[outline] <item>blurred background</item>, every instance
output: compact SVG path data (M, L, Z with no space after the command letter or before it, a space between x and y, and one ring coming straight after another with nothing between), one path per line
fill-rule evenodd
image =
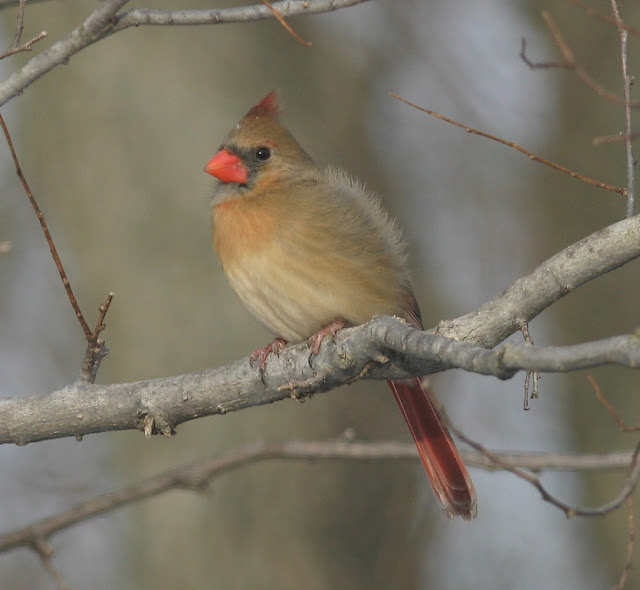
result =
M342 165L383 195L384 203L407 231L416 291L427 327L470 311L561 248L625 216L621 198L570 179L505 148L428 117L387 96L389 90L471 125L517 142L555 161L614 184L626 183L622 143L593 148L591 139L623 130L623 109L594 95L567 70L530 71L519 57L521 38L526 37L532 60L560 60L539 12L550 9L582 64L606 87L622 93L617 30L564 1L448 0L392 2L388 0L289 22L313 47L299 46L275 21L187 28L144 27L119 33L86 49L32 85L4 109L26 175L45 214L79 300L91 324L108 291L116 292L104 332L109 350L97 382L121 382L197 371L240 359L271 336L247 313L228 285L210 245L209 198L212 180L201 170L227 132L254 103L273 87L282 90L286 124L318 162ZM52 537L56 563L73 589L388 589L473 589L607 588L622 569L628 534L624 510L599 520L568 519L512 475L471 470L480 500L475 522L447 521L440 513L418 461L366 463L265 462L217 478L209 495L177 490L92 520ZM110 433L0 449L0 533L34 522L95 494L116 489L181 464L260 440L325 440L352 428L361 440L411 439L384 383L365 382L300 403L288 402L183 424L175 437L145 439L140 432ZM35 217L13 171L8 150L0 146L0 242L11 240L12 250L0 258L0 396L48 393L78 376L85 345ZM522 412L523 378L505 382L451 371L433 380L452 419L469 435L493 449L576 452L633 448L633 435L622 435L596 401L584 374L542 377L540 398ZM530 328L536 344L566 344L628 332L639 324L637 262L581 288L536 319ZM33 49L38 53L75 27L95 5L77 0L52 0L27 7L24 40L45 29L50 36ZM624 478L622 473L543 475L543 482L564 499L577 504L594 504L611 498ZM23 549L0 556L0 588L42 590L54 587L31 551ZM638 415L638 375L612 368L594 372L605 393L630 423ZM4 46L14 38L14 8L0 12ZM207 8L210 3L157 0L155 8ZM19 54L0 63L4 79L32 54ZM624 3L623 18L640 23L640 4ZM638 40L630 40L631 73L638 73ZM591 4L608 13L609 2L592 0ZM216 7L241 4L217 0ZM629 588L640 582L634 571Z

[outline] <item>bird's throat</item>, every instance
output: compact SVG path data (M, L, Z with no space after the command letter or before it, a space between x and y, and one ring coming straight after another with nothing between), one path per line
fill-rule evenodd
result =
M277 217L261 203L254 200L238 199L231 199L212 206L213 238L214 246L224 266L232 264L242 258L258 251L271 241L277 229Z

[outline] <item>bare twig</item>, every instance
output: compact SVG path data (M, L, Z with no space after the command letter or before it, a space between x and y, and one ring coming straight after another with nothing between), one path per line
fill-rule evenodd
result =
M636 132L629 135L622 133L614 134L616 135L598 136L593 138L592 143L595 147L596 146L607 144L616 143L624 141L625 142L630 139L632 141L640 137L640 132Z
M41 227L70 302L85 335L87 346L82 366L82 380L93 384L102 359L108 352L103 340L99 340L99 335L105 329L104 320L112 300L113 293L109 294L104 304L99 307L99 315L95 329L91 330L82 313L51 235L43 213L40 209L22 171L9 131L2 116L0 114L0 125L3 130L13 159L17 174L40 223Z
M54 552L49 542L44 538L41 537L34 540L30 545L38 555L45 570L53 580L59 590L71 590L71 588L62 575L53 564L52 559Z
M586 377L593 389L598 400L604 407L612 418L623 432L635 432L640 431L640 424L636 425L627 425L625 421L621 418L612 405L605 396L601 388L591 373L587 373Z
M539 63L533 62L526 57L524 39L520 56L531 69L550 68L563 68L573 70L579 79L581 80L598 95L614 103L622 105L626 104L625 99L606 89L588 74L586 70L579 64L570 46L563 36L559 28L555 22L549 11L543 10L542 16L553 37L554 41L564 58L565 62L547 62ZM640 104L631 105L636 109Z
M0 114L0 122L15 165L16 172L20 180L39 221L60 276L68 297L87 340L91 338L92 332L87 323L82 313L67 276L43 215L28 184L20 166L13 144L12 139L3 117Z
M8 50L1 54L0 55L0 60L20 52L30 51L35 43L47 36L47 32L43 31L21 46L20 42L24 28L24 16L27 0L17 0L18 8L16 20L16 32L13 41Z
M526 52L527 45L526 38L521 38L521 46L520 57L529 68L533 70L538 69L557 69L561 68L570 69L574 69L574 64L570 63L567 61L560 62L556 61L538 62L531 61Z
M617 582L612 590L623 590L626 584L629 575L633 567L633 559L635 547L636 532L635 531L635 513L633 496L629 495L626 500L627 510L628 533L626 556L624 565Z
M312 43L303 39L298 35L286 21L280 12L274 8L274 6L267 0L262 0L263 4L268 7L276 19L285 30L300 44L307 48L311 47Z
M485 132L464 125L455 120L440 114L430 109L416 105L408 100L393 92L389 92L390 96L416 109L460 128L471 134L477 135L497 142L512 148L518 151L533 160L569 175L581 181L618 194L625 197L627 196L627 188L611 185L583 175L551 161L536 155L515 143Z
M47 31L43 31L37 35L33 38L24 44L20 46L13 48L9 49L2 54L0 54L0 60L20 52L31 51L32 47L34 44L47 36Z
M635 211L635 190L634 159L632 146L631 97L631 88L632 80L628 71L627 45L628 37L628 32L622 27L623 23L619 11L617 0L611 0L612 11L620 34L621 65L624 90L625 120L625 142L627 161L627 217L633 216Z
M20 0L0 0L0 10L14 6L19 5ZM38 2L42 2L46 0L29 0L29 4L32 4Z
M539 394L538 391L539 372L527 370L525 374L524 393L523 409L526 411L530 410L529 403L530 399L537 399ZM533 345L534 343L529 330L529 326L528 321L524 320L520 323L519 328L526 344ZM533 380L533 387L530 395L530 385Z
M163 10L147 8L139 8L117 13L129 0L103 0L91 14L75 29L63 39L54 43L47 50L32 58L17 72L0 85L0 106L23 91L31 84L56 66L67 62L74 55L88 46L112 34L128 28L148 25L163 26L180 26L211 25L227 23L240 23L275 18L270 9L262 4L232 8L199 10ZM273 3L273 8L284 17L320 14L360 4L369 0L285 0Z
M637 29L625 23L618 23L615 18L610 16L584 4L581 0L566 0L566 1L579 7L584 10L587 15L615 25L619 28L622 27L622 29L626 31L633 36L640 38L640 29Z
M20 41L24 27L24 14L27 0L19 0L17 15L16 20L16 31L14 39L10 49L16 49L20 45Z
M100 333L105 329L104 321L114 296L114 293L109 293L106 300L99 308L99 315L94 329L91 336L88 340L87 346L82 364L82 377L85 382L90 383L94 383L101 361L108 353L108 349L105 345L104 340L99 338Z
M564 512L567 517L582 516L588 517L605 515L619 508L631 495L635 489L640 478L640 463L637 459L640 448L640 441L634 451L629 468L629 475L618 494L610 501L594 508L589 508L574 506L563 501L551 494L543 485L538 477L520 467L507 463L497 454L489 450L479 443L471 439L462 432L446 418L446 413L442 412L450 428L459 438L478 452L483 454L499 467L514 474L534 486L539 492L543 500L552 504Z
M231 451L176 468L117 491L101 494L61 512L30 525L0 536L0 553L23 547L50 547L48 543L41 544L55 534L93 517L172 490L188 490L199 491L207 489L216 476L256 462L271 460L323 461L418 460L415 445L392 442L359 442L351 440L307 442L298 441L259 443ZM572 456L552 454L512 453L493 453L490 459L483 453L465 451L462 456L468 465L494 470L500 468L493 458L497 457L503 465L523 467L537 471L544 470L620 469L628 466L633 454L627 452L604 455L578 455Z
M114 296L114 293L110 292L107 297L106 301L99 308L99 314L97 322L92 337L96 341L99 335L105 328L104 321L109 308Z

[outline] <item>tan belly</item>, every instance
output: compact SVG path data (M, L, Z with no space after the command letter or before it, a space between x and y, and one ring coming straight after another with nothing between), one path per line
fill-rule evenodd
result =
M322 328L331 319L324 321L329 312L324 304L318 301L303 283L287 280L287 271L283 267L284 263L262 252L263 255L248 256L225 269L229 282L250 312L275 335L283 338L289 342L298 342L307 338ZM283 256L278 252L277 257Z
M230 283L248 309L274 334L290 342L305 340L335 319L343 319L354 325L366 322L376 315L403 315L404 284L392 264L377 251L369 253L345 231L337 237L335 224L328 228L321 221L324 217L319 214L306 223L295 223L291 212L268 210L259 203L237 201L214 207L214 243ZM341 248L335 248L336 239Z

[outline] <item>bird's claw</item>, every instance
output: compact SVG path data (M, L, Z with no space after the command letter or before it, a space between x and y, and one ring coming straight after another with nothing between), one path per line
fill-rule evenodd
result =
M308 345L310 349L310 353L308 359L309 366L313 368L312 362L313 358L318 355L321 346L326 337L330 337L335 342L335 334L340 330L347 326L346 320L342 319L335 319L328 324L318 332L310 337L308 340Z
M288 342L282 338L276 338L270 343L264 347L261 347L253 350L250 356L250 366L254 367L255 362L258 361L258 367L261 379L264 385L264 374L266 367L267 358L272 352L279 356L279 352L285 348Z

